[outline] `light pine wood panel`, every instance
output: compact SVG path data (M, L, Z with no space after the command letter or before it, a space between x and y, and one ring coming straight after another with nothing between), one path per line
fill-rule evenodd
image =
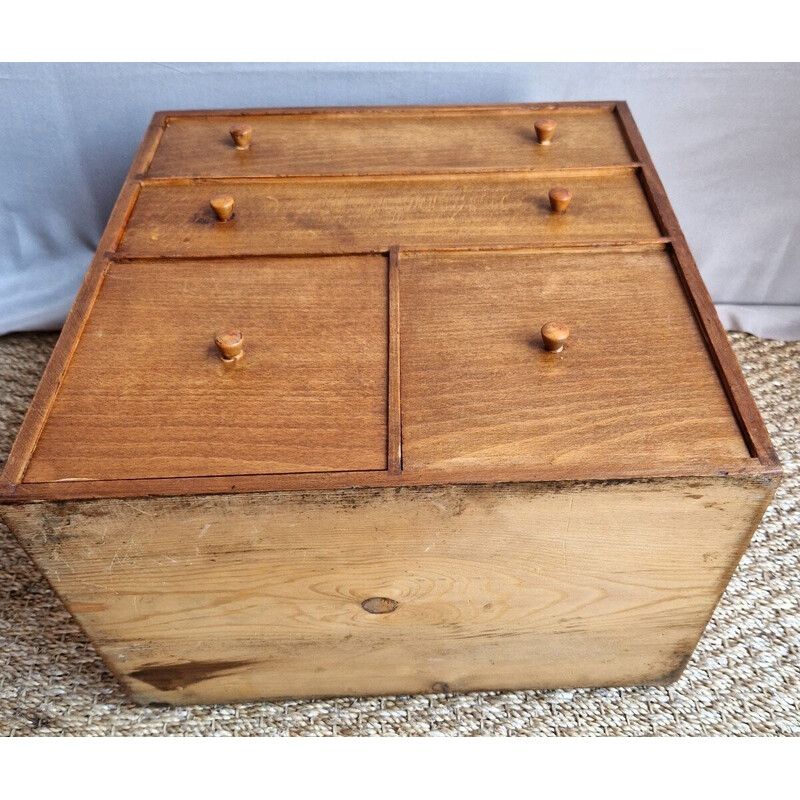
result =
M369 256L325 259L116 264L111 265L24 478L26 482L45 481L385 469L387 460L388 259ZM236 364L223 364L213 339L218 330L240 329L244 336L244 357Z
M401 259L401 375L404 469L435 474L438 470L570 466L577 468L608 463L638 465L650 470L702 460L710 464L747 458L749 453L667 252L650 250L641 252L403 253ZM562 353L545 352L540 327L553 320L567 325L571 332Z
M371 490L33 504L2 507L2 513L117 674L141 702L222 702L263 697L567 687L659 682L676 677L695 645L775 486L772 479L705 478L588 484L535 484ZM392 612L372 614L361 605L372 597L367 606Z
M489 109L469 111L429 111L388 110L376 113L336 113L169 117L158 149L147 176L152 177L222 177L373 174L516 170L550 170L575 167L598 167L629 164L633 161L612 109L556 110ZM539 146L533 123L545 117L555 120L557 127L550 145ZM249 124L253 132L249 149L238 150L229 132L232 125Z
M145 183L117 252L123 256L183 256L384 251L393 245L425 247L592 243L652 239L660 234L634 170L613 173L537 176L514 174L373 178L276 179L265 181L197 181L172 184ZM564 185L572 191L573 199L566 214L552 213L547 194L552 187ZM219 223L208 203L217 194L234 197L234 219Z

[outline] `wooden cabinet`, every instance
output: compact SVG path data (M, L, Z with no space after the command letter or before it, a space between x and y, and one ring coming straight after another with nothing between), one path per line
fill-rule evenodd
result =
M624 102L480 107L169 112L155 115L1 477L0 512L134 698L141 702L221 702L269 697L620 685L671 681L680 674L777 486L780 465L646 150Z

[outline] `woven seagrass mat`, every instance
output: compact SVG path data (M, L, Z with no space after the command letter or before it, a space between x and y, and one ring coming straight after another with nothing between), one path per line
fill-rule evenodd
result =
M800 434L800 344L762 340L746 334L731 334L732 341L783 464L786 476L682 678L670 687L539 692L512 692L242 704L216 707L144 708L131 704L12 535L0 526L0 735L637 735L800 735L800 553L798 501ZM0 460L4 461L56 338L51 334L24 334L0 338Z

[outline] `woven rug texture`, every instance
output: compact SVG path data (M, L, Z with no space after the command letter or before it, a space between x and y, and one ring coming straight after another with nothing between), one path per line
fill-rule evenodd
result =
M264 702L212 707L141 707L131 703L8 529L0 524L0 735L33 736L87 735L268 735L627 736L800 735L800 553L798 500L800 437L800 343L765 340L741 333L729 335L783 464L785 477L683 676L669 687L560 691L531 691L305 701ZM0 338L0 461L4 462L57 336L53 334L17 334Z

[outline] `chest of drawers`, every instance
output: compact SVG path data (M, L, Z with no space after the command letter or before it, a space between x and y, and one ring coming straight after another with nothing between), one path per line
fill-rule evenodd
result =
M681 672L777 486L780 466L644 145L624 102L584 104L159 113L153 118L3 473L0 512L133 697L140 702L218 702L273 697L618 685L670 681Z

